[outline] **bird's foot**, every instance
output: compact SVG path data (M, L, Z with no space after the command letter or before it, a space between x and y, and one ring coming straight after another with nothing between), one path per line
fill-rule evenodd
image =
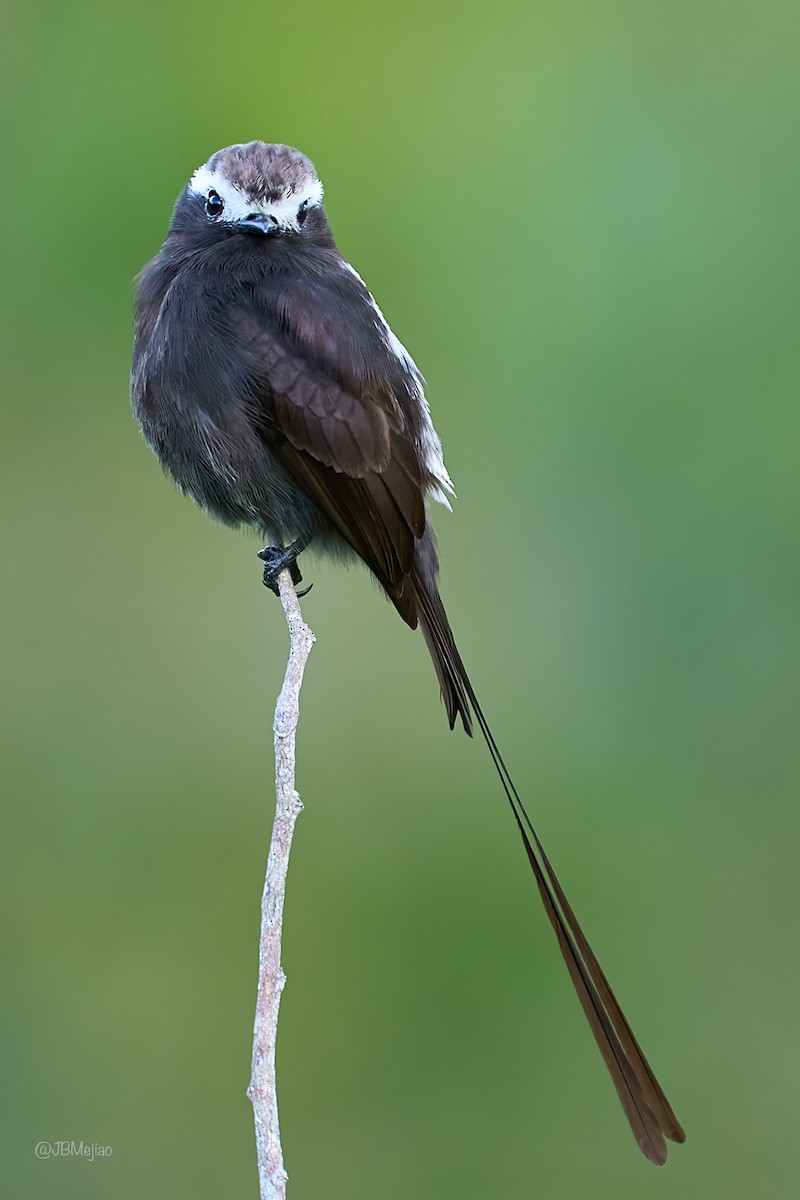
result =
M287 547L270 545L258 552L258 556L264 563L263 582L276 596L280 595L277 580L281 570L288 569L293 583L296 587L302 580L302 575L297 564L297 558L306 546L300 541L296 541ZM297 593L300 598L305 595L311 590L310 586Z

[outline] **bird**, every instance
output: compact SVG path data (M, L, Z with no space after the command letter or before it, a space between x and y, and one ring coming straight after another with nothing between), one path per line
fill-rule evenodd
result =
M163 246L138 276L131 384L132 408L145 438L176 486L213 517L229 525L255 529L268 541L261 553L265 584L276 591L279 572L288 568L295 586L302 581L297 557L307 549L364 563L407 626L421 629L435 669L451 730L459 720L468 735L478 726L505 792L545 909L579 999L640 1149L656 1165L666 1162L666 1139L682 1143L686 1136L647 1061L574 914L501 755L460 656L438 589L438 556L428 501L450 506L453 488L427 402L423 377L356 270L337 250L323 204L323 187L312 161L291 146L252 141L221 148L196 170L179 195Z

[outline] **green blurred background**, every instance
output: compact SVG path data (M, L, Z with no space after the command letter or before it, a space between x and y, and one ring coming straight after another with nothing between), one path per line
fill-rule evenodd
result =
M0 1191L31 1198L255 1197L257 1190L248 1082L260 897L271 810L271 718L288 644L281 611L260 585L257 541L213 525L167 485L128 413L132 277L160 245L175 197L195 167L222 145L255 137L299 145L318 165L336 238L421 366L459 496L453 517L438 509L444 598L483 703L578 912L690 1138L659 1172L639 1156L574 996L483 748L448 732L426 651L362 575L308 561L306 614L318 637L303 696L298 779L304 801L289 881L279 1068L282 1127L292 1198L744 1197L795 1196L798 1050L796 900L800 581L797 556L798 12L795 4L541 2L445 5L145 3L111 7L79 2L7 8L2 46L3 136L3 676L5 1057ZM35 1160L34 1144L66 1138L112 1146L110 1160Z

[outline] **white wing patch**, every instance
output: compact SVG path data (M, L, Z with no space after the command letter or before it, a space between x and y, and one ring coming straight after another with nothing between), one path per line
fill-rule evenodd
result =
M304 206L308 208L319 207L323 196L323 185L319 179L311 180L306 188L283 196L277 202L261 203L254 201L230 182L225 176L212 170L205 164L194 173L189 186L196 194L206 196L213 189L224 202L223 221L241 221L255 212L261 212L276 219L280 227L298 230L297 217L299 210Z
M446 492L455 497L453 485L444 463L441 441L433 425L424 389L425 381L407 350L392 331L381 310L359 274L349 263L343 260L342 267L359 281L366 291L375 314L375 326L386 346L399 361L409 379L411 392L419 402L421 413L421 430L418 441L418 448L425 468L435 483L428 486L428 495L452 511Z

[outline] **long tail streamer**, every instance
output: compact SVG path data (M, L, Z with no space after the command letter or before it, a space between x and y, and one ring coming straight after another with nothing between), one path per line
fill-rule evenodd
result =
M422 626L441 680L451 726L459 714L468 733L472 733L467 701L484 738L513 813L541 897L578 996L640 1149L651 1162L661 1166L667 1159L665 1139L683 1143L685 1135L647 1061L574 914L499 751L458 651L439 595L417 585L416 589Z

